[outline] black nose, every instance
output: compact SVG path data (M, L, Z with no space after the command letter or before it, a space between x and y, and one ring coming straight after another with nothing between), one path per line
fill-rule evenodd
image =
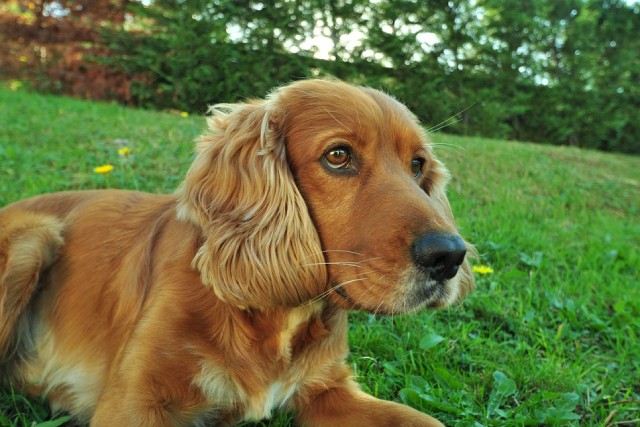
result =
M454 277L463 261L466 253L466 247L464 242L459 236L445 233L435 232L431 232L415 238L411 250L414 262L427 272L433 280L441 281Z

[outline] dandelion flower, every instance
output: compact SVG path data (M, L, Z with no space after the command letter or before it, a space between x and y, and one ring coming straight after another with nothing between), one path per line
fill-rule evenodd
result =
M106 164L96 167L95 167L93 171L98 174L107 174L114 170L114 166L110 164Z
M473 267L473 271L481 275L490 274L494 272L494 270L490 267L486 265L474 265Z
M123 147L123 148L118 149L118 154L124 157L126 157L131 154L132 150L131 149L127 147Z
M186 118L190 115L189 114L188 112L181 112L180 115L181 117Z
M11 91L16 91L23 87L23 83L21 81L15 80L11 80L9 84L9 87Z

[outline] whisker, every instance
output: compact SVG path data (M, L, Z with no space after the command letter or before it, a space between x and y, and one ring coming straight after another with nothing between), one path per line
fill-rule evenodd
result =
M362 278L361 276L364 276L370 273L370 271L367 271L356 274L353 278L335 285L323 292L319 295L311 300L309 303L315 302L327 296L336 289L343 287L348 284L359 281L366 280L366 277Z
M458 145L445 143L436 143L432 142L430 145L434 148L440 149L440 148L448 150L455 153L460 153L466 151L466 149L465 148Z
M428 135L434 132L442 126L446 126L447 123L452 120L458 115L456 114L439 123L425 130L426 134Z
M349 132L353 132L348 127L334 116L326 107L322 106L323 109L338 123Z
M455 119L455 121L453 117L448 119L447 120L447 121L431 128L427 131L427 135L434 133L440 130L459 122L463 120L461 119Z
M433 133L446 127L456 123L463 119L459 119L452 121L454 118L468 110L474 106L478 102L476 101L471 104L462 110L453 115L445 120L426 130L426 135Z
M465 148L459 145L455 144L440 142L431 142L430 144L434 147L453 148L462 149L464 150Z
M328 250L322 250L322 251L318 253L318 252L310 254L302 258L301 260L303 260L320 255L330 253L336 252L339 253L346 253L355 255L360 256L365 256L361 253L355 252L354 251L335 249L330 249Z
M332 292L339 288L343 287L348 284L364 280L366 280L366 278L355 278L357 279L352 279L345 282L343 282L333 286L329 289L323 292L319 295L303 304L303 306L312 304L326 297Z
M364 263L371 261L380 259L380 257L374 257L370 258L364 259L360 261L329 261L313 263L299 264L297 268L309 266L326 265L348 266L353 267L361 268Z
M311 266L324 265L332 265L349 266L353 267L362 268L362 264L361 266L360 263L340 262L319 262L317 263L311 263L298 265L299 269L301 267Z
M374 311L374 314L377 314L380 308L385 301L384 299L381 299ZM379 283L378 282L387 277L385 276L387 275L382 275L378 277L378 279L372 284L371 284L370 288L371 288Z
M349 280L336 285L331 289L335 289L343 287L348 284L359 281L365 280L365 278L356 278Z
M361 256L365 256L361 253L348 250L331 249L329 250L325 250L321 251L324 253L335 252L348 253Z

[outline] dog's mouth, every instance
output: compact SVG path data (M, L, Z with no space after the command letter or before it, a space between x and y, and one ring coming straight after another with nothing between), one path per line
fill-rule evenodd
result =
M370 295L336 284L332 287L333 301L344 308L355 310L360 310L376 314L391 315L413 312L423 309L438 309L448 306L456 300L458 293L458 278L454 277L446 280L433 280L418 269L411 269L398 281L399 285L384 298L374 298Z
M428 280L423 286L419 286L415 292L413 298L417 302L413 305L418 305L425 304L428 306L434 305L438 301L446 299L448 295L447 287L443 282L439 281L432 281Z
M347 302L353 302L347 293L340 285L336 284L333 287L334 291Z
M344 288L344 287L336 283L332 288L333 292L339 297L340 301L338 301L339 305L349 309L360 310L382 314L387 314L386 312L373 310L366 307L357 301L352 297L349 294Z
M409 301L406 305L416 307L413 309L428 308L434 309L444 307L450 304L452 300L452 295L454 290L452 284L448 281L443 281L426 280L422 284L418 284L415 289L409 297Z
M443 308L450 305L457 300L460 292L460 275L456 274L448 278L434 279L432 275L419 269L410 269L406 276L404 297L406 306L410 307L409 311L415 311L424 308L434 309Z

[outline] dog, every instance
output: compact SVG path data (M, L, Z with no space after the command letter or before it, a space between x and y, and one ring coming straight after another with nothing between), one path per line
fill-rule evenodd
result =
M46 398L54 411L67 411L79 422L97 426L171 426L232 425L242 421L268 418L276 408L292 412L301 426L441 426L435 418L398 403L377 399L361 391L347 365L347 312L352 309L390 315L446 306L463 298L475 286L467 254L473 247L460 237L444 190L449 175L443 164L437 160L416 117L402 103L379 91L328 79L298 81L273 91L266 99L213 106L186 177L174 194L158 195L122 190L62 191L23 200L0 209L0 381L22 393Z

